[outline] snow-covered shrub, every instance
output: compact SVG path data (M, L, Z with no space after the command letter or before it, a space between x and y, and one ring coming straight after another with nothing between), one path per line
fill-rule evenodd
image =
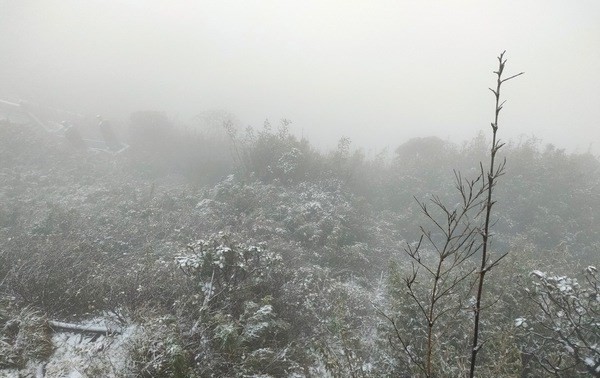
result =
M387 369L381 347L388 344L379 343L376 334L377 319L372 303L374 299L371 289L358 280L348 279L336 274L332 270L315 265L296 269L284 287L284 296L287 300L287 312L294 318L290 325L299 343L303 344L306 350L305 365L313 367L320 367L321 371L313 373L317 376L351 377L386 376Z
M596 267L588 266L584 272L583 280L566 276L560 276L536 270L530 273L533 280L532 286L526 289L529 299L534 306L531 312L516 319L515 325L522 335L525 352L537 363L535 367L545 374L552 374L558 376L581 376L588 375L600 377L600 278Z
M277 268L281 266L281 255L265 249L263 244L249 245L234 241L230 234L219 233L205 240L199 240L187 245L186 251L176 258L180 269L197 282L203 306L210 306L219 301L229 299L230 295L238 296L255 290L259 290L278 272Z
M196 363L196 371L201 375L217 374L223 376L255 376L263 374L274 376L284 376L298 369L292 340L289 333L289 322L293 319L281 317L278 310L285 312L286 303L281 290L287 273L280 254L267 250L263 243L238 243L234 237L226 233L220 233L189 244L186 249L177 259L180 269L189 276L197 292L179 305L182 316L187 321L182 325L187 329L186 336Z
M387 259L386 254L390 254L388 230L394 228L383 215L373 213L371 208L362 200L343 188L343 184L335 179L325 180L317 182L305 182L286 187L258 182L245 183L232 176L218 184L211 192L212 197L211 201L203 201L201 207L203 213L212 215L213 222L235 228L238 234L242 233L248 238L258 238L271 242L275 240L282 245L281 252L289 261L299 265L317 264L362 275L375 271L379 274Z

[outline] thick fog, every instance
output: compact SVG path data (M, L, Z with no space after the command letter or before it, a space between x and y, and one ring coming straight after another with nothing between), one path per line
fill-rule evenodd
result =
M0 0L0 99L21 99L88 114L100 114L124 125L130 113L140 110L160 110L185 122L204 110L223 109L236 115L242 125L261 126L266 117L275 122L281 118L293 120L292 131L323 148L332 147L341 136L349 136L356 145L372 151L388 146L394 147L410 137L434 135L454 141L464 140L487 128L492 118L493 95L486 89L494 84L495 57L506 48L509 74L525 71L525 75L507 84L503 93L508 100L501 123L501 137L517 140L521 135L537 137L573 151L600 153L600 22L600 1L576 1L256 1L102 1L98 0L22 1Z

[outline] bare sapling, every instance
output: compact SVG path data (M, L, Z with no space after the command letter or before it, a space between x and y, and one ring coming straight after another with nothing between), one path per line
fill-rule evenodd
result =
M477 355L483 344L479 339L480 329L480 322L485 275L498 264L507 254L506 252L495 259L490 252L490 230L492 223L492 209L495 203L493 196L497 179L504 174L506 162L506 158L498 164L496 160L497 154L504 144L498 139L497 134L499 127L499 115L506 101L501 101L501 90L502 84L523 74L523 72L504 78L503 77L505 65L507 61L504 57L505 51L498 56L499 67L497 71L494 71L497 77L496 89L490 88L495 97L495 113L494 120L491 124L492 130L492 141L489 165L486 180L487 199L485 203L485 217L484 226L481 231L482 245L481 261L476 284L477 289L474 310L474 317L473 332L469 378L474 377ZM481 171L484 171L483 164L480 164Z
M468 370L473 378L477 353L481 347L479 340L480 317L485 274L500 262L506 255L493 259L489 250L494 188L499 177L503 175L506 161L496 162L498 152L503 145L497 138L498 116L504 104L500 102L500 90L503 83L518 76L522 73L506 78L502 77L506 61L503 52L499 57L497 88L492 90L496 98L495 118L492 124L493 135L489 167L488 171L480 161L478 175L473 179L465 178L455 170L455 191L458 200L454 206L447 205L437 195L426 201L417 201L421 211L429 223L429 227L420 226L420 237L416 243L407 245L404 251L408 259L407 273L403 276L392 273L392 287L404 289L400 295L409 300L402 302L402 310L395 316L378 311L390 323L392 330L389 341L393 348L399 350L409 362L409 369L427 377L434 377L446 372L443 366L449 345L457 347L460 343L458 334L450 335L455 329L453 322L458 326L466 309L471 309L474 313L472 353L464 355L464 372ZM467 299L475 289L476 300ZM481 255L481 262L476 258ZM408 329L406 323L412 324Z

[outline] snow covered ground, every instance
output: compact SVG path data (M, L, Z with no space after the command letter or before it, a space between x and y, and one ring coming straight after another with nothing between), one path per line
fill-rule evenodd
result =
M25 369L10 369L0 370L0 377L4 378L43 377L62 378L105 377L121 377L126 375L128 348L131 338L140 328L134 325L120 327L120 332L111 335L87 334L72 332L53 332L52 341L55 349L48 361L38 362L29 362ZM104 319L95 319L81 324L87 326L109 326Z

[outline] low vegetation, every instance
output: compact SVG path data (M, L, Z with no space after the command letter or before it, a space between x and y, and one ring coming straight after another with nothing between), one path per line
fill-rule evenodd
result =
M474 314L481 309L476 377L600 376L599 297L600 234L595 217L600 209L600 160L589 154L569 153L531 139L506 144L500 151L507 161L506 170L494 192L494 211L490 219L493 256L507 256L485 276L485 291L480 304L474 288L480 268L481 201L466 201L460 194L479 193L480 162L489 158L489 145L498 146L482 134L459 146L434 137L414 139L400 145L391 156L368 158L344 138L334 151L322 153L294 135L290 121L243 131L228 123L221 132L190 131L178 127L157 112L133 115L129 150L115 156L73 149L67 143L29 125L0 123L0 369L20 368L52 358L53 348L47 318L72 322L106 315L138 328L128 342L126 364L119 370L96 364L94 368L115 376L229 377L302 377L467 376L471 368ZM438 219L440 208L453 232L445 233L418 227ZM450 240L449 248L439 255L439 246ZM434 291L427 284L438 280Z

